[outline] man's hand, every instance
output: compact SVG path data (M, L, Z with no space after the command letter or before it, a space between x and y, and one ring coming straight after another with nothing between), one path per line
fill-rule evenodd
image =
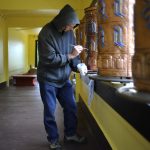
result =
M81 63L77 65L77 67L81 75L86 75L87 71L87 66L83 63Z
M74 46L74 47L71 53L69 55L68 53L68 58L71 59L75 58L76 57L82 52L83 48L81 45L78 45Z

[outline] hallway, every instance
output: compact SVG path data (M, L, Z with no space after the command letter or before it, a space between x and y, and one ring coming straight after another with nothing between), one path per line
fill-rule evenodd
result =
M32 87L17 87L13 86L8 88L2 89L0 89L0 150L47 150L49 149L43 124L43 108L42 103L40 98L38 86ZM99 150L97 141L92 134L92 133L89 127L87 127L87 124L83 115L83 113L79 113L79 132L84 135L88 137L88 144L83 145L65 144L64 146L63 139L63 120L62 111L59 105L56 112L56 117L60 134L60 140L63 146L64 150L77 150L75 149L82 150ZM79 112L81 111L79 108Z

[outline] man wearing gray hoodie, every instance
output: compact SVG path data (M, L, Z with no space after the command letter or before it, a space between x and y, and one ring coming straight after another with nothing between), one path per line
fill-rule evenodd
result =
M74 96L74 94L71 82L69 79L72 70L73 71L77 72L78 70L83 73L87 73L87 68L85 67L79 70L77 66L81 66L81 62L79 56L83 49L81 45L76 45L74 34L73 29L79 24L79 20L74 10L70 5L66 5L52 21L45 25L40 32L38 38L38 43L39 61L37 71L37 77L39 84L41 97L44 107L44 123L45 129L47 133L47 138L50 144L50 149L60 150L61 148L59 141L59 136L57 126L54 115L56 107L56 99L58 100L63 109L64 115L64 140L68 142L84 143L86 137L80 136L76 133L77 127L77 108ZM77 46L72 47L73 44Z

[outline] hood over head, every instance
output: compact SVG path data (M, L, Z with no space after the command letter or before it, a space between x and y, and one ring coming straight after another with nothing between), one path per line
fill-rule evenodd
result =
M67 5L64 6L60 11L58 15L54 18L52 22L53 22L58 30L60 30L67 25L72 24L74 24L76 26L80 24L80 22L75 11L71 6L67 4Z

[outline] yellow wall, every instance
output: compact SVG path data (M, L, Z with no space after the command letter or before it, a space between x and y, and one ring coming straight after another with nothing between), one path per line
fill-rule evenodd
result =
M7 74L7 68L6 70L7 66L6 67L7 63L6 65L7 60L7 57L5 57L6 53L6 51L4 51L4 48L7 47L3 44L5 44L5 21L3 17L1 15L0 18L0 83L5 81L7 77L6 72Z
M51 16L41 16L43 17L39 16L34 16L24 17L20 16L22 17L18 16L11 16L13 17L8 17L7 20L7 26L10 27L19 27L32 28L41 27L45 25L46 23L50 22L51 18L52 19L54 18Z
M65 4L69 4L73 7L74 7L80 18L80 20L83 16L84 12L84 8L88 7L91 4L92 0L58 0L60 1L54 0L38 0L34 1L36 0L31 0L28 2L20 0L1 0L0 3L0 9L13 10L28 10L26 9L31 10L33 9L34 10L40 9L38 10L47 9L61 9Z
M7 21L5 17L0 16L0 83L4 82L9 80L9 77L13 75L13 74L24 73L28 71L30 65L34 66L35 58L35 41L37 38L37 36L35 35L28 35L24 30L24 32L21 30L17 30L17 28L7 28L6 21Z
M52 8L59 9L63 6L62 5L66 4L70 4L75 7L80 8L81 8L85 5L89 6L89 4L93 1L91 0L75 0L77 1L71 0L59 0L59 3L58 0L43 0L45 1L41 0L36 0L36 3L35 0L31 0L28 2L20 0L1 0L0 3L1 3L0 8L1 9L27 9L25 8L32 9L43 9L44 7L44 9L48 8L46 9Z
M22 30L16 30L20 28L25 31L24 29L31 29L39 27L41 27L52 19L65 4L69 4L74 8L78 15L81 20L84 15L84 8L89 7L90 3L91 5L92 0L64 0L57 2L58 1L42 0L31 0L27 3L26 1L14 0L13 1L7 0L0 0L0 83L7 81L7 83L9 83L9 77L14 74L21 73L28 71L30 65L34 66L35 60L35 40L37 39L37 35L26 33L26 34L20 31ZM51 13L48 12L51 11Z
M9 72L9 76L14 75L12 74L25 73L27 71L28 67L28 37L24 32L17 30L13 28L9 28L8 33L8 60L9 60L8 64Z
M28 66L32 65L30 66L35 67L35 42L37 39L37 35L29 35L28 38L28 58L29 58L28 62Z
M0 17L0 81L3 80L4 64L3 61L3 32L2 34L3 30L3 21L1 15Z

